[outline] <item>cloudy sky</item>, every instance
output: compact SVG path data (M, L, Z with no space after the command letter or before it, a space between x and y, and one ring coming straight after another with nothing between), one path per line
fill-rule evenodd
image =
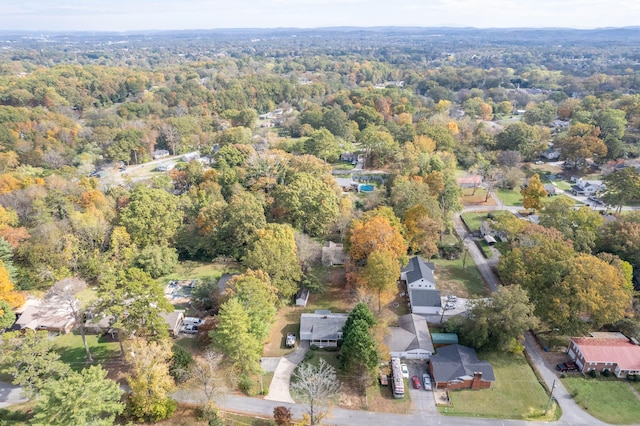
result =
M0 0L0 30L102 30L117 31L159 29L269 28L278 27L293 27L308 28L332 26L465 26L482 28L497 27L558 27L581 28L615 27L640 25L640 1L636 0L395 0L137 0Z

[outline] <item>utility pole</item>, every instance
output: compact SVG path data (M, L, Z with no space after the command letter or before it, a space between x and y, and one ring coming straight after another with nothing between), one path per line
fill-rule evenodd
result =
M553 392L556 386L556 379L554 379L550 393L548 402L545 410L544 415L546 415L550 407L553 397Z

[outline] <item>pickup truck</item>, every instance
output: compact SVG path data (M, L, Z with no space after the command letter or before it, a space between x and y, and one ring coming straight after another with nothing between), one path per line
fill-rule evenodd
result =
M295 345L296 339L296 335L293 333L288 333L286 339L286 347L291 348L293 348Z

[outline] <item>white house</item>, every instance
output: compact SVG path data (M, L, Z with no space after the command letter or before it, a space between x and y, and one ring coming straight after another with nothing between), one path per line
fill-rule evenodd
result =
M572 192L577 195L582 195L589 196L594 195L600 191L604 190L604 186L603 181L599 180L586 180L582 178L579 178L572 187Z
M442 306L440 293L436 288L434 272L434 264L425 262L421 257L415 255L401 271L401 280L406 282L412 312L418 314L439 314Z
M420 315L410 314L399 317L399 327L389 327L390 333L385 336L384 341L390 352L391 358L420 359L429 359L434 352L434 348L426 319Z

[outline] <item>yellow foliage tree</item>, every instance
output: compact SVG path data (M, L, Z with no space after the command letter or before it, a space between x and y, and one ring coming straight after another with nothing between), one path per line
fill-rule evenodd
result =
M386 217L376 216L365 222L355 220L350 230L350 256L353 261L360 264L364 263L371 253L377 250L386 250L392 253L397 260L406 254L406 248L404 240L399 231L391 225Z
M527 187L521 190L521 194L523 197L523 206L527 209L533 209L534 211L540 209L542 206L542 200L548 196L548 194L543 185L538 174L534 174L529 180Z
M175 383L169 372L169 361L172 356L171 343L166 340L153 341L149 342L141 338L135 338L129 342L126 352L126 359L131 367L131 375L126 379L132 391L129 397L129 409L133 416L141 420L157 421L171 417L177 406L170 396L175 388Z
M0 260L0 299L9 303L14 310L24 304L24 297L18 292L14 290L14 285L11 281L9 274L4 265Z

